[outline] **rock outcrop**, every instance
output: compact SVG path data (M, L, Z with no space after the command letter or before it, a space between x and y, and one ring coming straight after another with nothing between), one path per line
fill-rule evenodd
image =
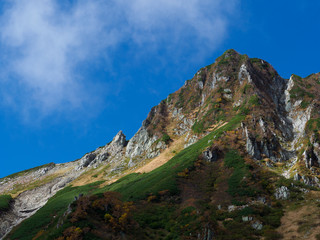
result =
M46 204L49 199L53 196L60 190L64 188L69 183L80 175L78 171L73 170L65 174L39 186L29 190L24 191L14 198L9 210L0 213L0 239L2 239L5 235L11 231L11 229L20 223L25 219L28 218L34 214L42 207ZM59 164L55 167L50 169L50 172L47 167L34 172L28 175L39 176L36 174L45 172L45 173L49 179L51 174L60 170L61 170ZM43 178L43 182L46 182L46 178L44 178ZM46 176L42 175L43 177L47 177Z

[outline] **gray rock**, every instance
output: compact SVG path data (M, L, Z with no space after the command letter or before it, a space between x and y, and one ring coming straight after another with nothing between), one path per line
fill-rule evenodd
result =
M127 144L126 137L121 130L117 133L117 135L113 138L112 142L108 145L108 153L110 153L110 155L115 155L121 151L123 150L123 149L126 145Z
M280 186L282 187L277 188L275 194L276 199L278 200L280 199L285 200L289 198L290 197L290 193L289 189L285 186Z
M204 235L202 239L205 240L213 240L214 238L214 233L212 229L210 228L205 228L204 231Z
M257 201L263 203L261 204L266 204L266 198L264 197L259 197L258 196Z
M21 223L24 219L28 218L34 214L42 207L47 203L48 199L57 193L57 192L65 187L67 183L78 177L82 173L75 171L68 171L65 176L58 177L47 183L34 189L28 190L24 192L19 194L14 200L11 207L8 211L0 213L0 239L2 239L10 232L12 228ZM67 166L74 166L76 163L68 163ZM58 171L61 167L57 165L58 166L55 167ZM30 175L37 174L37 173L30 173ZM27 178L26 176L23 177Z
M79 165L78 170L80 170L85 167L86 167L95 159L96 155L93 151L92 153L89 153L85 155L85 156L81 158Z
M222 81L226 82L229 81L229 77L222 76L221 73L215 72L214 71L211 84L211 88L214 89L217 85L218 82Z
M293 178L295 181L300 181L301 177L298 173L296 173Z
M253 219L253 217L249 216L242 216L242 221L245 222L252 221Z
M249 82L247 83L251 83L252 81L251 77L249 73L245 64L242 64L239 71L238 75L238 79L240 83L241 86L242 84L246 79Z
M253 229L254 228L256 230L262 230L263 226L263 224L261 223L262 222L256 221L251 225Z
M188 133L185 139L186 143L184 144L184 148L186 148L190 146L196 142L198 141L198 136L194 135L192 135Z
M303 155L303 159L305 162L306 167L310 169L310 168L315 167L319 167L320 165L320 158L319 160L316 154L315 155L314 148L312 147L304 151Z
M146 152L150 152L152 144L158 139L156 136L150 136L147 130L145 125L143 123L143 125L138 131L130 140L128 144L126 149L125 156L129 158L134 158L141 155Z
M234 205L229 205L228 208L228 212L231 212L237 209L238 208Z
M214 162L217 161L218 157L218 153L217 150L210 150L208 147L203 153L203 157L206 161L210 162Z

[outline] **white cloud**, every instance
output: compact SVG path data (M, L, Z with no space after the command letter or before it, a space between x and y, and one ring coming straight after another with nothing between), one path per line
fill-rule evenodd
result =
M95 57L110 58L109 50L118 48L121 42L130 42L134 47L134 51L152 51L156 49L164 49L168 52L173 51L177 54L193 48L202 49L201 54L214 50L225 37L230 13L234 12L236 1L206 0L159 0L155 1L145 0L115 0L105 1L95 0L89 1L79 0L74 3L69 2L63 5L56 0L14 0L6 3L0 22L2 26L0 33L3 55L2 64L0 68L3 86L12 90L10 94L6 94L5 98L10 104L14 103L27 112L31 109L46 115L53 113L58 110L79 109L89 102L94 91L89 81L82 78L76 73L79 65L93 61ZM20 92L18 95L12 92Z

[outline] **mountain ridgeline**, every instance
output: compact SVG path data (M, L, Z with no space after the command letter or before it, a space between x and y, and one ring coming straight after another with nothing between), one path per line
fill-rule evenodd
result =
M201 69L177 91L171 94L152 109L137 132L129 141L121 130L110 143L84 155L81 159L63 164L49 164L14 174L0 179L0 238L7 239L201 239L320 239L320 220L317 213L320 209L320 73L303 78L293 74L289 79L282 78L270 64L263 60L242 55L233 50L228 50L212 64Z

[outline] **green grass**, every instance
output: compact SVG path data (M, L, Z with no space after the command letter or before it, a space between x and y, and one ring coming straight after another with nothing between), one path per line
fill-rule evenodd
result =
M306 126L306 130L308 131L312 131L314 130L319 131L320 129L320 118L313 118L315 119L311 119L307 122Z
M203 121L196 121L192 127L192 131L195 133L202 133L204 130L204 125Z
M43 207L32 216L24 221L14 229L8 237L10 238L8 239L31 240L41 229L47 229L48 225L51 230L55 229L58 221L59 217L61 217L66 210L69 204L74 201L74 197L79 195L80 193L85 194L89 193L97 187L101 182L97 182L95 183L79 187L73 187L69 186L59 191L56 195L49 199L46 205ZM46 239L44 236L42 239Z
M249 106L256 106L260 105L259 98L256 94L254 95L252 95L248 101Z
M308 101L303 100L300 105L302 109L303 108L304 109L308 107L309 103Z
M175 103L175 107L180 108L182 108L183 107L185 102L184 98L185 90L184 88L181 88L180 93L179 93L177 102Z
M316 98L315 97L314 94L310 93L311 92L308 92L296 85L294 85L294 86L290 91L290 97L294 99L302 98L307 97L308 97L312 99Z
M147 239L159 239L159 233L163 232L162 233L162 239L185 239L181 236L187 236L189 237L195 234L195 233L200 227L199 215L193 213L196 209L192 207L188 207L180 212L177 205L155 204L153 205L149 205L144 208L139 210L134 216L134 218L139 224L141 230L149 235Z
M292 75L294 81L298 81L296 82L302 83L302 77L299 76L295 74Z
M243 95L244 94L248 93L249 90L252 89L252 86L248 84L245 84L245 85L242 90Z
M10 202L12 199L11 195L0 195L0 211L3 211L9 209L10 205Z
M244 177L248 176L249 172L249 168L245 163L243 159L238 153L236 150L231 150L226 153L224 160L225 166L229 168L233 168L233 173L228 180L228 192L232 197L241 196L254 196L255 194L255 190L247 186L247 184L243 181Z
M293 98L303 98L306 94L306 92L301 88L297 86L294 86L290 91L290 97Z

